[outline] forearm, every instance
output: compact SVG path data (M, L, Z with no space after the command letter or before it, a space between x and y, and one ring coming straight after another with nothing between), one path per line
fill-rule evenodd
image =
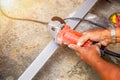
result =
M117 66L112 64L105 61L101 58L98 58L91 63L90 64L92 67L94 69L99 73L103 80L118 80L120 76L120 67Z
M98 57L97 58L96 57L94 61L92 60L93 61L89 63L92 67L94 69L99 73L103 80L118 80L120 76L120 67L117 66L108 62L104 61L102 58ZM110 30L111 32L110 28L109 30L104 30L103 33L104 38L102 39L107 38L111 41L109 42L112 43L111 38ZM120 28L116 28L116 42L119 43L120 43Z

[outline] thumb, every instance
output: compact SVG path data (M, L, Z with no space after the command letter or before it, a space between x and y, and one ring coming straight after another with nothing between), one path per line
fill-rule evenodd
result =
M79 38L77 45L82 46L89 38L89 36L88 36L84 34L84 35Z
M81 49L81 47L77 45L73 44L69 44L71 45L68 45L68 47L74 50L79 52Z
M75 50L77 55L80 56L80 52L78 51L81 51L81 47L77 45L73 44L69 44L71 45L68 45L68 47L74 50Z

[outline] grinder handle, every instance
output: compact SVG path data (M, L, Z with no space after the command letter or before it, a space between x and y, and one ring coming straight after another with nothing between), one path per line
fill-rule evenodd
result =
M57 43L59 44L63 44L67 45L72 44L77 44L79 39L82 35L82 34L72 29L67 25L65 25L63 29L60 31L59 32L57 38ZM91 45L93 43L91 42L93 41L90 40L86 41L86 42L83 46L83 47L87 47Z

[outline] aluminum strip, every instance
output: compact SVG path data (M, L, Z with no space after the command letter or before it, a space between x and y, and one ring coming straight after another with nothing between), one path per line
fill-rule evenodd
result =
M59 47L54 41L53 39L51 42L50 40L50 42L38 56L31 64L25 71L18 79L19 80L32 80L32 79L38 72L43 66L52 55L57 48ZM98 0L86 0L86 2L79 8L81 9L79 9L73 13L70 17L76 17L83 18L94 5L97 1ZM75 26L80 22L76 21L72 21L70 20L66 23L69 25L73 28L77 27Z
M32 80L32 79L42 67L52 55L54 52L58 47L58 46L55 42L54 40L50 41L49 43L44 49L38 56L31 64L19 78L18 80Z
M90 10L98 0L87 0L80 8L68 16L69 17L75 17L80 18L84 18L85 16ZM80 21L74 20L68 20L67 22L68 26L69 24L71 28L74 29L78 24L81 20Z

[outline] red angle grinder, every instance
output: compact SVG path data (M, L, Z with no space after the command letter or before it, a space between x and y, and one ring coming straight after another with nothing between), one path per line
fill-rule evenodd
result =
M49 31L53 38L55 39L56 43L57 43L61 45L62 45L77 44L79 39L82 35L82 33L80 33L70 28L70 26L65 23L65 22L62 18L58 17L53 17L49 23L48 26ZM120 54L118 53L113 52L105 48L104 47L104 46L100 48L101 54L102 55L106 54L116 57L120 58ZM84 47L88 47L95 42L92 42L94 41L89 40L87 41L86 42L83 46Z
M70 28L70 26L66 24L64 20L62 18L58 17L53 17L49 23L48 26L50 34L52 35L56 42L57 43L61 45L78 44L77 43L79 39L82 35L82 34ZM91 45L92 43L91 39L90 41L89 39L83 46L83 47L87 47Z

